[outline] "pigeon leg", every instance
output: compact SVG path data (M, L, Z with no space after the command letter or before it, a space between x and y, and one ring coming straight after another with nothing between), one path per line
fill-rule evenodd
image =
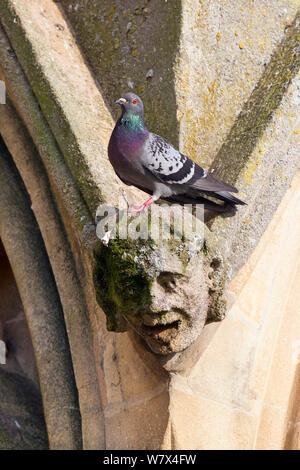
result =
M131 211L135 213L139 213L146 209L154 202L158 199L157 197L153 196L151 196L148 200L141 205L135 205L131 206Z

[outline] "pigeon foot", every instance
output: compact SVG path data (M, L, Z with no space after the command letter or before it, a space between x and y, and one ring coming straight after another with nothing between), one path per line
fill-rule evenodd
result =
M150 197L148 200L141 205L134 205L130 207L130 212L137 214L147 209L155 200L153 197Z

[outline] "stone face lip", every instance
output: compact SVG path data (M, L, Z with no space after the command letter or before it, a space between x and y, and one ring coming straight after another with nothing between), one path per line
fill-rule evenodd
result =
M179 320L168 323L162 324L157 323L155 326L150 326L143 324L141 327L142 331L143 331L150 336L156 337L161 340L167 342L165 341L169 342L170 340L178 330L180 325L180 320Z

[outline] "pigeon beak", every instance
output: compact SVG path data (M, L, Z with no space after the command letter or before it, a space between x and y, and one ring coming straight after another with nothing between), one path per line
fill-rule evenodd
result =
M115 100L115 104L124 105L122 104L126 103L126 99L122 98L118 99L116 102Z

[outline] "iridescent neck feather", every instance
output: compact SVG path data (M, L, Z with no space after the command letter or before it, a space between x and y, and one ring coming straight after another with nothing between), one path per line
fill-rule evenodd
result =
M143 115L139 114L128 113L124 113L121 117L120 119L120 123L122 127L130 132L131 131L139 132L143 132L147 131L144 121Z

